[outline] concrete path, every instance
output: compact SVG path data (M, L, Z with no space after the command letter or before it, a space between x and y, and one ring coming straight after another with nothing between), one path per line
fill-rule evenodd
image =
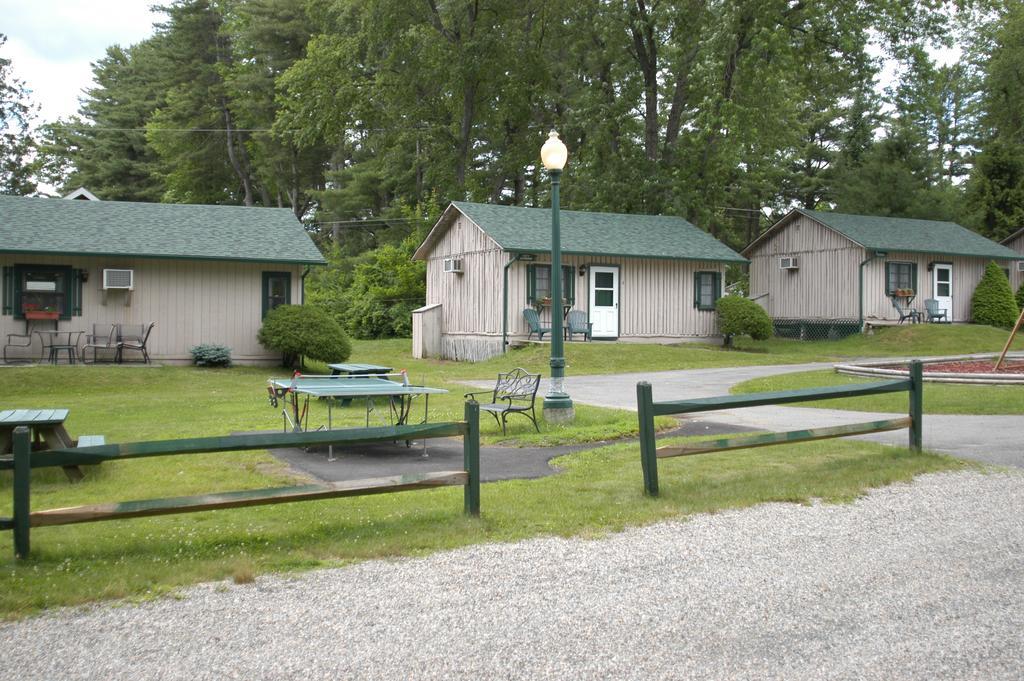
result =
M751 379L780 374L831 368L831 363L742 367L592 376L571 376L566 378L566 388L574 401L597 406L636 410L635 383L645 380L651 383L655 401L727 395L732 386ZM929 450L998 465L1024 467L1024 415L978 416L956 415L927 415L927 382L925 388L924 447ZM823 427L892 417L892 414L792 407L763 406L743 409L708 412L692 416L688 420L733 424L744 429L781 431L812 427ZM864 439L889 444L906 446L908 432L901 430L858 437ZM541 389L543 394L548 389L545 382Z

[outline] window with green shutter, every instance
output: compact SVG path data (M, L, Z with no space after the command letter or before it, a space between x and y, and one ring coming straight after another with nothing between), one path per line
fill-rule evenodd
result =
M262 274L262 314L264 318L269 311L281 305L290 304L291 300L291 272L275 272L269 271Z
M916 292L918 291L917 280L917 264L912 262L906 262L890 261L886 263L886 295L892 295L897 290L910 290Z
M544 299L551 299L551 265L527 265L527 302L531 304ZM575 285L574 268L570 266L562 266L562 296L570 305L575 303Z
M721 272L699 271L694 274L694 306L700 310L714 310L716 301L721 297Z
M57 313L61 320L69 320L75 311L73 299L81 285L80 278L73 275L77 272L68 266L38 265L19 265L13 266L11 304L11 308L16 319L24 319L26 313L41 314ZM5 309L7 305L7 294L5 294Z

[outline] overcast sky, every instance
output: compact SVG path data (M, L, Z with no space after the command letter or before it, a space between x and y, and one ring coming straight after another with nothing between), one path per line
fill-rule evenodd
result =
M12 71L31 91L31 100L40 106L39 122L70 116L77 112L80 92L91 85L92 73L90 64L102 58L107 47L114 44L125 46L137 43L151 35L153 22L161 20L163 15L150 13L151 0L0 0L0 33L7 35L7 42L0 50L0 56L12 60Z

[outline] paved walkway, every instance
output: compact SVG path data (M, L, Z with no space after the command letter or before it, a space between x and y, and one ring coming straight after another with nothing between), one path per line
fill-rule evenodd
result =
M832 368L832 363L806 364L688 370L595 376L571 376L566 379L566 388L574 401L597 406L636 410L635 383L645 380L651 383L655 401L727 395L732 386L751 379L787 373ZM923 446L930 450L997 465L1024 467L1024 415L977 416L957 415L927 415L927 382L926 384ZM792 407L765 406L703 413L689 418L699 423L704 420L760 430L781 431L812 427L823 427L892 417L892 414ZM907 445L907 432L902 430L858 437L862 439L896 445ZM546 393L546 384L540 389Z

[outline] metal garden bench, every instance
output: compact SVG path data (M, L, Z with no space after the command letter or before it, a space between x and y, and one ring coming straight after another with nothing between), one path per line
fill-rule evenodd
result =
M509 414L520 413L530 419L539 434L539 429L535 414L535 400L541 378L540 374L531 374L521 368L517 368L507 373L499 373L494 390L466 393L464 397L476 401L476 395L491 394L491 402L479 406L480 410L489 412L501 426L503 435L506 434L506 419Z

